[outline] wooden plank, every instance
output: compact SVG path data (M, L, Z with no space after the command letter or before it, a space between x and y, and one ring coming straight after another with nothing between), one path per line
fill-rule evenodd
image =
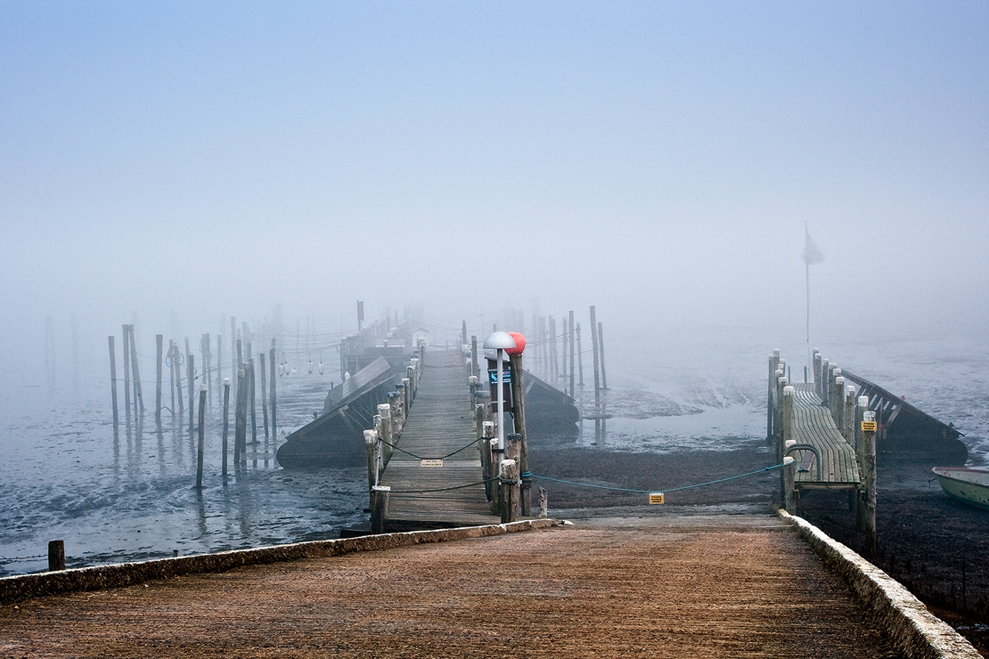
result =
M801 464L811 466L807 471L799 470L796 477L797 486L858 486L860 479L857 462L852 448L837 429L828 410L809 384L799 384L795 386L794 407L794 426L793 439L799 444L809 444L815 447L820 454L821 466L821 475L818 479L817 466L812 463L813 458L807 459L806 455L814 456L810 451L799 452L796 458Z

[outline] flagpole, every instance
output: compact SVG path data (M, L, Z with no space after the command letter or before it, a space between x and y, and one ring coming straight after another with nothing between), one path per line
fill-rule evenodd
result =
M809 278L809 262L805 263L806 277L806 336L807 348L808 364L807 368L811 378L813 374L813 368L810 337L810 301L809 297L810 293Z

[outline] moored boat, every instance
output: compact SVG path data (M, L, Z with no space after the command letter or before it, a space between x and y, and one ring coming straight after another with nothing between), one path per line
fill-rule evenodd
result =
M989 511L989 470L960 467L934 467L932 471L937 478L943 490L948 494L968 504L984 509Z

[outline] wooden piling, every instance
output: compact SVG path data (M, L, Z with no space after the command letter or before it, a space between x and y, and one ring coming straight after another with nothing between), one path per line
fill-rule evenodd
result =
M156 424L160 429L161 423L162 391L162 385L163 375L162 371L163 361L163 335L157 333L156 338L156 407L155 418Z
M242 365L237 371L237 392L234 418L235 422L234 443L234 463L235 467L239 467L243 458L243 447L246 442L246 372Z
M190 435L194 430L194 421L195 367L195 357L190 351L186 356L187 362L187 377L188 397L189 419L189 429Z
M390 486L374 486L371 491L371 529L373 533L384 533L388 515L388 506L390 491Z
M525 423L524 390L522 359L522 354L513 354L508 356L511 378L511 387L513 407L514 429L520 440L519 465L521 481L520 490L521 514L525 516L530 516L531 508L529 497L531 489L531 477L529 473L527 455L527 436Z
M269 365L270 369L269 378L270 410L271 418L270 416L271 433L272 437L277 439L276 422L276 375L275 362L276 358L275 339L272 338L271 348L269 353L270 357Z
M577 348L578 370L578 380L579 378L578 386L583 387L584 385L582 354L583 356L581 340L581 327L579 322L575 324L575 329Z
M568 328L570 352L569 355L569 393L571 397L575 396L575 347L574 343L575 339L574 311L572 309L569 313L569 321Z
M205 385L201 385L199 400L198 444L197 457L197 469L196 490L202 490L204 456L205 434L205 420L207 397L207 389Z
M788 385L784 387L783 392L782 435L783 455L785 455L787 443L793 441L793 407L795 391L794 387ZM796 514L796 502L795 475L797 466L795 462L781 468L784 483L785 509L789 514Z
M377 470L377 450L378 436L375 430L369 429L363 431L363 435L365 444L366 462L368 476L369 492L372 492L374 487L378 484L378 480L379 474ZM373 503L373 494L371 500Z
M112 402L112 414L114 435L114 439L117 440L119 435L119 417L118 408L117 387L116 372L115 353L114 338L111 334L108 338L108 343L110 363L111 396Z
M228 469L228 443L229 421L230 382L228 378L223 380L223 420L222 443L222 476L226 477Z
M130 356L130 340L129 336L128 325L124 324L122 327L122 344L123 360L125 403L125 415L129 425L131 410L130 397L131 381Z
M253 357L249 357L248 364L249 408L250 416L252 439L252 444L257 445L257 438L256 397L256 388L255 365Z
M605 365L604 352L603 329L602 323L599 321L597 324L597 334L601 376L602 390L608 390L607 384Z
M595 306L590 306L590 315L591 335L593 351L593 360L595 396L596 402L600 394L599 346L597 336L597 325L595 315Z
M865 543L864 550L867 557L875 557L879 548L876 521L877 490L876 483L876 436L878 427L875 412L868 410L869 400L867 396L860 396L857 407L861 411L859 425L858 456L862 489L857 510L857 527L865 534Z
M518 463L513 459L506 458L499 464L500 512L502 523L510 523L516 521L518 516L519 500L519 470Z
M261 392L261 396L262 418L265 439L269 439L268 414L267 392L266 371L266 355L262 352L259 357Z
M538 487L538 517L543 519L548 517L548 501L547 490L542 487Z
M480 379L479 365L477 348L478 348L477 335L471 335L471 356L472 354L471 374L479 378Z
M143 402L142 384L140 378L139 365L137 357L136 340L134 326L129 324L131 357L131 364L133 371L135 406L135 416L142 415L145 409Z
M66 569L65 558L64 541L60 540L53 540L48 543L48 571L60 571Z
M174 351L174 342L171 338L169 341L169 347L167 355L167 362L169 370L170 380L170 411L174 417L176 409L175 396L175 374Z

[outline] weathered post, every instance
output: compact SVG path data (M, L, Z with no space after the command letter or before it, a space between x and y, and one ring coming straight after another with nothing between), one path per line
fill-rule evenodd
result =
M494 452L497 446L497 440L495 437L494 422L490 421L482 421L482 442L481 444L483 473L485 482L486 493L488 501L492 503L492 512L497 512L497 498L496 487L493 480L497 472L496 455Z
M788 442L792 442L793 426L793 407L795 388L788 385L783 388L783 405L782 424L783 454L788 446ZM795 478L796 466L795 462L781 468L784 479L785 508L788 513L796 515L796 501Z
M376 455L378 439L377 434L374 430L364 430L363 435L365 443L369 487L370 497L370 502L373 506L373 491L378 482L377 459Z
M268 415L267 392L266 369L266 357L263 350L259 356L261 393L261 403L263 419L264 435L267 440L269 437Z
M189 422L189 429L190 435L194 430L194 396L195 374L195 357L190 351L187 355L187 375L188 401L190 417Z
M833 418L836 427L843 436L845 436L845 427L846 423L844 414L846 404L845 379L842 375L835 378L835 384L833 392Z
M243 458L243 448L246 443L246 372L242 364L237 373L237 392L235 410L234 463L235 467L239 466Z
M467 327L466 320L462 320L462 325L461 334L462 342L461 340L462 345L467 345Z
M546 489L540 486L538 489L538 514L539 518L544 518L548 517L548 498Z
M65 560L64 541L60 540L56 540L48 542L48 571L60 571L66 569Z
M876 525L877 490L876 485L876 434L878 427L875 411L868 410L869 401L867 396L863 396L858 399L858 406L862 411L862 419L860 427L860 438L858 455L863 492L857 508L857 526L865 534L865 552L868 557L873 557L877 554L879 546Z
M774 349L773 353L769 357L768 399L767 406L767 443L771 445L774 440L775 434L774 420L776 415L774 395L774 390L777 380L776 370L778 365L779 353L779 349Z
M509 362L511 377L511 386L513 405L514 429L519 438L519 455L518 460L521 479L520 492L521 512L522 516L529 516L531 512L531 503L529 499L531 488L531 476L528 469L527 452L527 436L525 423L523 370L522 365L522 355L509 353Z
M230 379L223 379L223 420L222 443L222 475L226 477L228 469L228 442L229 420Z
M390 413L392 421L392 430L393 438L398 438L401 434L404 428L404 418L402 415L402 410L400 396L398 392L393 391L388 394L389 405L391 409Z
M607 384L604 355L603 326L601 322L598 322L597 327L597 333L599 348L599 354L601 375L602 387L603 390L608 390Z
M549 315L548 323L550 359L549 364L550 380L555 381L558 376L558 354L556 342L556 323L553 317Z
M381 420L381 438L384 443L382 447L382 452L383 460L385 464L389 461L394 449L393 425L391 415L391 406L387 403L377 405L378 416Z
M248 360L249 398L249 406L252 436L252 445L257 445L257 439L256 390L255 363L253 357Z
M224 379L222 376L222 332L217 334L216 374L216 385L219 392Z
M572 309L569 313L569 324L568 329L570 354L569 355L569 392L571 397L575 396L575 349L574 312Z
M499 465L500 513L502 523L508 523L516 521L518 515L519 499L519 468L516 459L505 458Z
M830 360L822 358L820 370L820 376L818 380L815 384L816 391L818 395L822 400L822 403L827 404L827 391L830 368Z
M128 329L128 325L124 324L122 327L122 341L123 363L124 378L125 404L125 415L129 427L129 421L131 412L130 407L131 370L130 365L130 342Z
M471 350L472 362L471 367L472 369L471 374L479 378L480 379L477 347L477 339L476 335L471 335Z
M155 416L156 424L160 429L161 423L162 391L162 385L163 375L162 371L163 361L163 335L157 333L156 338L156 409Z
M270 420L272 437L277 439L276 424L276 374L275 363L276 355L275 340L273 337L270 352L270 358L269 365L270 369L269 378L270 402L271 416Z
M140 378L139 366L137 358L136 340L134 326L129 324L131 357L131 364L133 371L135 406L135 416L142 415L145 409L143 402L142 384Z
M204 383L200 388L199 403L198 444L197 457L197 469L196 490L202 490L205 435L205 421L207 397L207 388Z
M174 416L176 408L175 397L175 374L174 351L174 342L171 338L169 341L169 347L166 359L166 364L168 365L170 377L170 410L173 416Z
M108 344L110 364L111 395L112 401L112 414L114 435L114 439L117 440L119 435L119 421L118 406L117 389L116 372L115 355L114 338L111 334L108 338Z
M583 367L582 361L583 357L581 338L581 329L579 321L575 327L577 348L578 370L578 380L579 378L578 386L582 387L584 386Z
M846 381L845 388L845 397L844 404L842 433L850 446L855 447L855 435L854 422L856 402L856 387L852 384Z
M387 486L374 486L371 490L371 527L372 533L384 533L385 531L388 514L388 506L390 491L391 488Z
M591 335L593 351L593 361L595 397L596 404L600 394L599 355L599 346L597 336L597 325L595 317L595 306L590 306L590 315Z

